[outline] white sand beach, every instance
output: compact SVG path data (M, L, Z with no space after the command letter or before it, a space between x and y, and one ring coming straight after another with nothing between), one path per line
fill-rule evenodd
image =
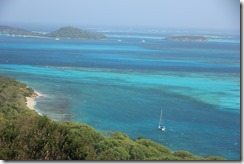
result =
M35 94L34 94L30 97L26 97L27 101L26 104L28 108L32 110L36 110L37 111L36 107L35 109L36 103L36 98L40 98L45 96L39 92L36 92L35 90Z
M35 107L36 103L35 98L30 97L26 97L27 101L27 106L29 109L36 110Z

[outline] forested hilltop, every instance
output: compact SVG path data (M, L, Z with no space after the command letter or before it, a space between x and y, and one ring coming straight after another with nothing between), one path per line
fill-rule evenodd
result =
M33 110L28 109L26 106L26 97L32 96L34 93L33 89L27 88L25 84L16 81L16 80L0 76L0 149L0 159L3 160L80 160L223 160L223 158L212 156L201 158L194 155L186 151L179 151L173 152L161 145L144 138L139 138L135 140L130 139L127 135L119 132L114 132L103 134L97 132L91 127L87 125L70 122L56 122L51 120L46 116L40 116Z
M27 36L32 37L40 37L53 38L58 39L56 38L69 39L106 39L107 37L105 35L96 33L89 32L81 29L69 26L67 27L63 27L57 30L46 34L28 31L28 30L17 28L9 26L0 26L0 34L16 36L20 36L27 37Z

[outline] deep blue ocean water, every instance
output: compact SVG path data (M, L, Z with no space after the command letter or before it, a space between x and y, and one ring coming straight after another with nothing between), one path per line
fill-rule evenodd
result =
M0 36L0 75L16 78L46 96L38 99L36 107L39 113L48 115L52 119L60 121L66 120L89 124L100 132L121 131L127 134L132 138L145 137L164 145L173 150L187 150L200 156L216 155L231 159L240 159L240 45L238 36L231 39L214 39L207 42L172 42L160 40L161 36L146 34L122 34L110 33L108 40L62 40ZM163 110L166 132L158 131L158 124L161 109Z

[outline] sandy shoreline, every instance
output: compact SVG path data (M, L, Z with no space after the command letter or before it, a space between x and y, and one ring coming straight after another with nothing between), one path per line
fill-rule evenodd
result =
M26 97L27 100L26 105L29 109L34 110L38 111L37 110L35 107L37 102L36 103L36 98L40 98L45 96L39 92L34 91L36 92L30 97Z

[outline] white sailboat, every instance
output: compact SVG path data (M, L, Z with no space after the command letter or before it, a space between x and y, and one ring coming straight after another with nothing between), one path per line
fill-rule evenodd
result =
M162 109L161 111L159 123L159 124L158 128L162 131L165 131L166 129L164 125L163 124L163 118Z

